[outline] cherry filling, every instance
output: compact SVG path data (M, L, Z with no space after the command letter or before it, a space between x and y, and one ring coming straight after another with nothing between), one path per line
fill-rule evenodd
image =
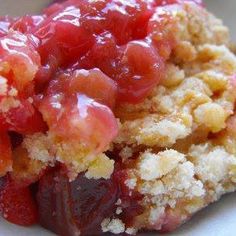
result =
M15 224L21 225L24 226L29 226L36 223L38 218L37 208L35 200L34 200L31 192L29 187L21 187L17 186L12 182L8 176L7 177L1 178L0 181L0 212L5 219Z
M175 23L171 15L166 11L167 5L176 4L180 6L185 2L202 5L201 0L105 0L101 1L81 0L69 0L56 3L47 8L42 15L34 16L26 16L16 19L5 17L0 17L0 177L12 170L14 157L21 168L20 159L28 160L27 151L19 147L19 143L10 142L9 131L13 136L16 132L20 137L33 133L50 131L61 140L70 140L85 144L97 154L105 151L118 132L118 125L112 110L120 103L138 103L144 100L155 86L163 79L165 72L165 65L176 43L175 34ZM32 178L28 185L40 178L37 196L37 202L39 209L40 223L46 227L61 235L74 235L79 232L83 234L101 234L101 229L100 225L104 218L115 217L116 202L120 199L123 211L120 217L127 226L132 226L133 219L144 210L138 205L143 196L130 191L124 184L127 177L127 172L124 167L117 167L109 180L100 179L94 180L85 178L83 174L79 174L75 181L69 182L64 168L57 167ZM19 225L29 225L35 223L37 219L37 210L28 186L18 186L12 174L9 179L5 177L0 179L0 213L8 220Z
M100 180L96 181L87 179L81 173L76 180L70 183L65 173L61 170L55 170L50 172L41 179L39 186L39 191L37 197L40 215L40 221L43 226L55 232L60 235L73 235L74 233L79 231L83 234L89 233L90 234L97 234L101 233L100 224L105 217L111 215L115 209L115 205L118 195L118 188L117 184L111 180Z
M87 81L91 82L75 82L88 85L79 85L78 92L74 88L74 93L80 92L112 108L118 103L125 102L136 103L141 101L147 96L154 86L158 84L163 77L165 70L165 62L169 57L171 50L175 45L173 35L162 33L158 40L155 35L165 31L166 21L171 21L171 17L163 14L156 18L152 17L156 9L154 1L143 1L139 0L131 1L86 1L70 0L59 4L55 4L45 10L45 14L41 16L27 16L17 19L3 18L1 23L3 35L0 39L0 50L1 54L0 61L0 82L4 87L4 91L0 92L0 120L2 129L14 131L23 134L45 131L46 127L41 115L35 107L32 98L36 93L41 93L49 108L50 100L45 93L50 82L60 70L61 76L69 77L65 83L69 83L70 79L76 77L75 70L94 70ZM114 81L117 86L117 92L111 87L111 93L105 93L109 79ZM66 94L71 87L66 85L61 93ZM99 94L92 95L97 89ZM60 83L58 78L54 83ZM55 91L51 96L57 96ZM96 68L101 69L98 73ZM6 102L8 106L3 106Z
M27 134L46 130L46 126L42 119L41 115L35 108L32 103L28 98L34 94L34 86L33 81L38 69L40 66L40 56L35 50L35 48L37 41L32 35L24 35L17 31L11 31L5 36L0 39L0 82L1 86L0 97L0 120L1 122L0 127L6 130L15 131L23 134Z
M81 173L74 182L69 182L65 172L62 168L57 167L43 176L39 183L39 190L37 194L37 200L39 208L39 218L40 222L44 227L49 229L60 235L74 235L79 232L83 235L99 235L102 233L101 228L102 221L106 218L115 217L115 213L118 206L122 206L124 210L120 216L116 216L124 220L129 225L134 217L143 212L143 210L137 203L142 197L134 193L130 192L124 184L124 181L127 177L125 172L116 168L112 176L108 181L103 179L97 180L88 179Z
M11 23L15 21L15 19L8 16L4 17L0 17L0 37L1 37L7 34L11 25Z

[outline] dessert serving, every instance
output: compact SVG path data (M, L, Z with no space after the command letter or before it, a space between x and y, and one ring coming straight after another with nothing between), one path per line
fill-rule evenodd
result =
M55 2L38 15L28 15L16 18L8 16L0 17L0 215L11 223L26 226L38 224L61 236L117 234L135 235L141 232L170 232L189 220L193 214L215 201L225 194L236 190L236 58L227 27L217 18L206 10L204 3L200 0L69 0Z

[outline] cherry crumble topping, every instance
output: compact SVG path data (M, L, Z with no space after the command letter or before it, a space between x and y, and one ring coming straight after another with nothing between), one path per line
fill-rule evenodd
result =
M134 107L144 104L152 95L154 89L168 82L169 65L173 60L173 51L177 66L182 63L178 58L178 36L176 15L179 10L193 6L199 9L203 8L203 2L199 0L69 0L58 1L44 10L41 15L12 18L8 16L0 18L0 177L0 212L4 218L13 223L26 226L39 222L43 226L60 235L93 235L105 232L135 234L135 228L165 231L173 230L180 224L181 208L176 214L169 205L153 224L141 221L146 217L145 205L146 191L131 186L141 184L143 180L152 182L153 179L147 175L136 178L135 182L129 177L137 172L130 173L129 169L142 168L142 161L138 156L146 150L142 142L126 160L121 153L122 142L113 144L120 131L120 121L135 119L132 115L119 111L123 106ZM166 146L160 146L154 151L161 152L175 143L171 143ZM213 134L221 129L209 127ZM129 144L123 152L132 148L132 140ZM181 154L177 162L182 163L184 159ZM144 117L142 110L135 117ZM163 138L159 143L169 141ZM176 150L182 150L176 143ZM152 106L150 114L154 113ZM190 94L188 100L194 95ZM183 204L180 199L178 204ZM119 225L119 229L113 225ZM197 110L194 115L198 115Z

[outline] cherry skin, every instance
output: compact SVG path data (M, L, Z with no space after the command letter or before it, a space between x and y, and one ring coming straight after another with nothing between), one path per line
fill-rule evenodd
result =
M104 218L112 215L114 210L118 195L118 186L111 180L105 180L101 179L96 181L87 179L81 173L75 181L71 182L67 179L66 174L62 169L55 169L49 172L39 181L39 190L37 196L37 200L39 208L39 213L40 223L45 227L60 235L74 235L80 231L83 235L90 234L101 234L100 224Z
M8 135L5 131L0 131L0 177L5 175L6 173L12 169L12 155L11 144L10 139Z
M134 217L143 213L143 209L138 203L142 198L142 196L129 190L125 184L125 180L127 179L127 172L116 166L115 170L110 179L106 180L102 179L96 180L86 178L83 173L78 175L78 177L72 182L69 181L66 174L66 170L61 166L57 166L57 167L48 171L48 173L43 176L39 182L39 189L37 195L37 201L39 208L39 218L40 224L56 233L60 235L74 235L79 232L83 235L101 235L101 223L105 218L120 217L127 226L131 226L133 222ZM119 216L115 216L115 212L118 206L117 203L119 199L124 212Z

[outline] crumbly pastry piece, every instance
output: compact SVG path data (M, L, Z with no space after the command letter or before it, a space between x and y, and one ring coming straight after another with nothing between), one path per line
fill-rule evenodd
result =
M72 180L76 177L78 173L85 171L88 178L93 178L97 179L102 178L109 179L114 169L114 161L108 158L105 153L100 153L95 155L88 149L82 145L78 145L78 143L68 142L56 142L54 137L53 137L50 132L47 134L39 133L33 134L35 135L26 136L22 144L22 145L26 150L30 159L39 161L40 165L43 163L47 166L47 165L54 166L56 161L58 161L67 164L69 173L68 174L71 180Z

